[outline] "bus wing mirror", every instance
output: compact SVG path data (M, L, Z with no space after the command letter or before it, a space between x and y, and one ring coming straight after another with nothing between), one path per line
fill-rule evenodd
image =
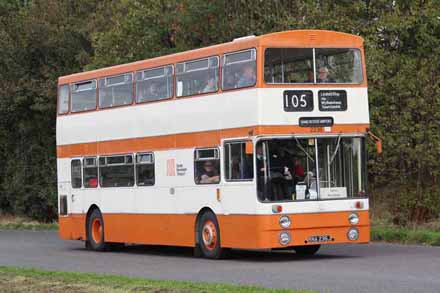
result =
M370 131L368 131L369 138L375 143L376 149L377 154L382 154L382 139L375 135Z
M245 146L245 153L249 155L253 154L253 145L252 141L246 141Z

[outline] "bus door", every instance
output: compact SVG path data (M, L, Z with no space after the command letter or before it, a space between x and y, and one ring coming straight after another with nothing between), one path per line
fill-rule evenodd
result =
M83 213L82 196L84 192L84 189L82 181L82 170L83 172L82 163L82 159L72 159L70 168L71 172L71 177L70 175L71 180L69 184L65 184L65 190L68 195L67 200L67 204L69 213Z
M253 144L251 140L233 140L231 141L224 141L223 146L223 164L224 182L220 191L219 200L226 214L249 213L255 212L256 192L253 166L253 158L254 154L253 149Z

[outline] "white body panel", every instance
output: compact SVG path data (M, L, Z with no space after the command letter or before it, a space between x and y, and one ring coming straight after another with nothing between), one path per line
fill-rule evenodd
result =
M316 117L334 117L334 124L369 124L369 116L367 92L367 88L344 88L347 92L347 110L336 112L320 112L318 105L318 91L323 88L313 88L315 109L311 112L285 112L283 108L283 88L261 88L220 93L212 95L181 99L96 111L63 116L59 116L57 122L57 145L66 145L82 143L164 135L226 129L260 125L298 125L299 117L309 116ZM330 90L339 88L325 88Z

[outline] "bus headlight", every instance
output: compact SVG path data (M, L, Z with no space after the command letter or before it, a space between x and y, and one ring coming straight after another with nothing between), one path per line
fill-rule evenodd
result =
M289 217L285 215L286 216L281 216L279 220L279 223L282 228L286 228L290 227L291 223L291 221Z
M349 229L349 230L347 234L347 238L351 241L354 241L358 239L359 237L359 233L358 229L354 228L353 228Z
M279 234L279 243L284 246L288 245L291 239L290 233L285 231Z
M359 222L359 217L357 213L351 213L348 218L350 224L353 225L357 225Z

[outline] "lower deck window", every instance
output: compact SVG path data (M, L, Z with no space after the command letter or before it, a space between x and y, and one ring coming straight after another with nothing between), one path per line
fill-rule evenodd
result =
M253 153L252 155L253 148L252 141L246 142L235 142L225 143L225 176L227 181L234 181L253 180Z
M100 187L129 187L134 185L134 167L132 155L120 155L116 156L107 156L99 158Z
M143 154L137 154L136 157L136 181L138 186L150 186L155 184L154 158L152 153L145 153Z
M195 152L195 180L196 184L216 184L220 182L220 166L219 153L217 148L207 148L203 149L197 149Z
M95 157L89 157L83 159L83 177L84 187L87 188L96 188L98 185L98 169Z

